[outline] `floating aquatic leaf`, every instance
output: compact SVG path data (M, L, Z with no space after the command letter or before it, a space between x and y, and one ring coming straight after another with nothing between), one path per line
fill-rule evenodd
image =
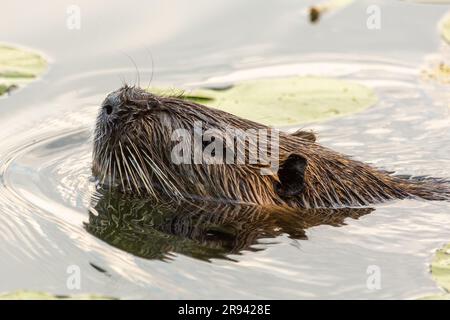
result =
M18 86L23 85L33 80L41 74L46 68L47 64L45 60L39 55L30 51L16 48L8 46L0 45L0 95L7 93Z
M429 296L422 298L425 299L439 299L450 300L450 243L443 248L437 251L435 255L431 264L431 271L432 277L442 289L444 289L446 293L445 294Z
M450 244L449 244L440 250L438 250L434 258L431 266L431 270L433 279L437 282L439 286L446 290L448 292L450 292Z
M182 94L185 99L207 105L239 116L248 119L268 125L277 126L295 125L301 123L322 120L332 117L345 115L362 110L375 104L377 100L375 93L369 88L363 85L343 80L317 77L291 77L287 78L276 78L245 81L236 84L225 89L196 89L184 93L180 90L168 89L151 89L150 92L170 94L176 92L178 96Z
M115 298L87 294L70 296L62 295L55 295L48 293L43 292L27 291L18 291L10 293L0 294L0 300L110 300Z
M450 43L450 14L447 14L444 18L441 23L441 32L444 39L449 43Z
M10 86L2 85L0 83L0 95L1 95L7 92L9 87Z
M450 300L450 294L440 294L442 295L427 296L423 298L419 299L422 300Z

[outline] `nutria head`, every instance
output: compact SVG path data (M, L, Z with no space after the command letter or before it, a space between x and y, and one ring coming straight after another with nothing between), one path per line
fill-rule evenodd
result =
M149 196L160 197L162 193L171 197L191 197L214 198L221 200L256 203L279 203L279 195L294 196L303 190L303 177L306 166L306 159L297 154L287 158L278 171L271 175L265 175L261 170L271 164L257 160L250 163L253 156L257 157L261 148L256 137L244 137L244 142L231 135L231 131L236 128L242 131L260 129L268 132L267 137L259 139L268 142L268 156L272 149L279 150L270 147L270 129L262 125L236 117L224 112L186 101L181 98L156 96L139 88L125 86L107 96L98 115L94 146L94 174L104 183L120 187L122 191ZM232 149L235 153L226 164L226 156L231 154ZM196 135L200 135L200 144L195 143ZM221 147L214 148L221 139ZM311 143L303 138L304 144ZM240 163L236 163L241 155Z
M125 86L107 96L101 107L96 124L93 158L93 173L103 185L116 188L126 193L158 199L162 197L177 198L197 198L265 205L304 207L328 207L364 205L389 199L413 196L439 200L448 199L449 189L444 184L402 180L319 145L313 136L301 132L287 134L219 110L188 101L182 97L158 96L135 87Z

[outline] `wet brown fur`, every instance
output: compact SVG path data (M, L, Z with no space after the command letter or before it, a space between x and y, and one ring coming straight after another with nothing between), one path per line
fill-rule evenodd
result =
M192 130L195 121L202 121L205 129L213 128L223 133L229 126L243 130L252 129L271 129L266 126L225 112L188 101L180 97L170 97L156 96L138 88L125 86L109 95L105 101L98 116L95 136L93 158L93 172L103 184L115 185L123 191L147 197L159 198L162 194L175 198L184 198L195 197L242 203L249 203L267 206L284 206L304 208L336 207L369 205L391 199L399 199L414 197L430 200L448 200L450 192L448 184L438 180L426 180L422 181L399 178L322 146L315 142L315 134L301 131L291 134L280 132L280 168L291 155L298 155L306 160L307 166L305 171L302 191L294 196L287 196L279 193L280 179L277 174L263 176L260 171L262 165L210 164L173 164L169 153L178 142L170 140L173 130L183 128ZM113 110L110 115L105 114L110 106Z

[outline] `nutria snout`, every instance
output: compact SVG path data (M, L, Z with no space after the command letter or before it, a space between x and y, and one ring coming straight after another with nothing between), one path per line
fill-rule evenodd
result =
M441 180L417 180L400 178L317 144L314 133L301 131L291 134L284 133L255 122L212 108L188 101L181 96L176 97L155 95L136 87L125 86L109 94L103 103L98 115L95 133L93 157L93 173L103 185L142 197L157 199L163 197L178 198L197 198L272 206L283 206L307 208L354 206L367 205L391 199L414 197L431 200L449 200L450 186Z

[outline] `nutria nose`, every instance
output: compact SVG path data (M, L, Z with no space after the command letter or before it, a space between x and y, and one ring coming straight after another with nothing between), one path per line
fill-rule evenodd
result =
M105 100L102 105L102 107L104 111L107 115L110 115L114 113L118 108L120 104L120 99L118 95L114 94L110 94Z
M103 106L105 107L104 108L107 115L110 115L113 111L113 106L112 106L108 104Z

